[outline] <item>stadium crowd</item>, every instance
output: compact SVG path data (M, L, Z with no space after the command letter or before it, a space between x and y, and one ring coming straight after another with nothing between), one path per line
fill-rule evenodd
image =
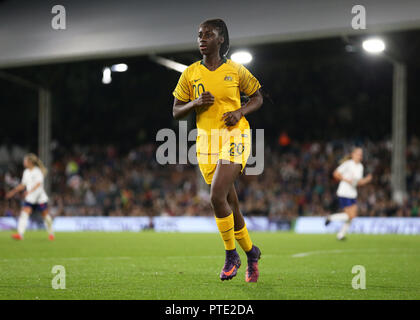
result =
M188 215L194 216L212 215L208 190L200 183L201 175L196 166L188 165L161 165L157 163L155 153L157 145L147 144L134 148L126 153L122 153L114 146L92 146L86 147L74 146L71 150L57 145L54 150L52 168L50 175L52 184L49 205L53 216L144 216L167 215L171 216ZM335 194L338 184L332 177L332 173L351 146L350 142L340 141L298 143L291 141L288 137L280 136L278 142L271 147L265 146L265 166L263 174L255 176L242 175L237 184L237 190L242 212L246 215L264 215L274 219L292 220L300 215L324 215L338 211L337 202ZM363 147L365 154L364 164L366 173L373 173L373 183L359 189L359 216L419 216L420 196L420 139L412 137L407 147L407 176L408 198L402 206L392 202L390 184L390 168L391 146L389 141L358 143ZM3 196L7 190L19 183L22 173L22 160L25 150L16 146L12 148L0 146L0 215L7 216L18 215L21 198L6 201Z

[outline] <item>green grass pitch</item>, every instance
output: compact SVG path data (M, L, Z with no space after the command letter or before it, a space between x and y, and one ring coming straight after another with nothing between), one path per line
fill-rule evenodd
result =
M291 233L251 233L252 240L263 250L260 262L260 279L258 283L245 283L246 257L238 247L243 263L236 278L230 281L221 282L218 276L224 261L224 249L219 234L196 234L147 232L135 233L105 233L99 232L57 233L55 242L48 242L46 232L28 231L24 241L18 242L10 239L11 232L0 232L0 299L188 299L198 300L205 299L217 300L234 299L341 299L420 299L420 236L388 235L350 235L347 241L338 242L333 235L306 235ZM63 265L66 271L66 290L53 290L51 283L54 276L51 271L54 265ZM363 265L366 271L366 289L352 289L353 265Z

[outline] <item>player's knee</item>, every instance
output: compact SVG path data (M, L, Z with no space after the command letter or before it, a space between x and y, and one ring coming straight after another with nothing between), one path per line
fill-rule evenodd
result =
M30 207L25 207L21 210L24 212L28 214L31 214L31 210L32 211Z
M216 188L211 190L210 198L211 204L213 208L218 208L224 205L227 200L226 194L223 192L222 192Z
M349 216L350 220L352 220L357 217L357 214L355 213L351 213Z
M355 206L350 209L352 210L349 210L349 215L350 219L354 219L357 215L357 207Z

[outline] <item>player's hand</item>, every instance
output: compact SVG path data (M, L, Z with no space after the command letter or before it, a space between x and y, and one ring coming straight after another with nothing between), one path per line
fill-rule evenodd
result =
M214 97L210 92L206 91L205 90L195 101L195 106L198 107L206 107L211 106L214 102Z
M240 108L239 110L224 113L222 117L222 120L224 120L226 126L233 126L242 118L243 114Z
M370 183L371 182L373 177L372 174L368 174L365 179L366 179L366 183Z
M25 198L28 194L30 192L26 191L25 191L23 195L24 197Z

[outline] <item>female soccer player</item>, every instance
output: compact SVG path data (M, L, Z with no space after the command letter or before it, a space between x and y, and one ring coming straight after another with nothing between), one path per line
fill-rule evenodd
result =
M239 209L239 203L235 189L234 182L239 175L243 171L250 153L251 142L249 122L244 117L262 107L263 99L259 90L261 86L257 79L244 67L226 58L229 47L229 39L228 30L223 20L218 19L204 21L199 27L197 40L203 59L192 64L183 72L174 91L173 115L175 119L183 118L192 111L196 111L196 119L198 131L196 145L199 167L206 183L211 185L210 192L211 203L214 211L217 225L225 246L225 263L220 275L221 281L231 279L236 275L241 262L235 247L235 238L246 253L248 262L245 279L248 282L256 282L259 276L258 263L261 253L258 247L253 245L247 230L244 219ZM240 92L245 93L249 97L249 101L241 107Z
M27 226L30 214L35 210L40 210L42 214L46 228L49 234L49 239L54 241L54 236L52 226L52 219L49 214L47 205L48 203L48 197L44 189L44 178L47 173L47 171L41 160L35 155L35 154L29 153L24 158L23 164L25 168L21 183L15 188L6 194L7 199L12 198L17 193L27 189L24 193L24 201L21 213L18 220L17 233L13 234L12 237L17 240L22 240Z
M327 225L332 221L342 221L345 222L337 236L337 240L344 240L346 233L350 226L351 222L357 215L357 205L356 201L357 197L357 187L365 185L372 180L372 175L370 174L363 178L363 166L361 162L363 158L363 149L358 147L353 149L352 154L344 158L342 163L333 173L334 178L340 181L337 193L340 209L343 209L344 212L332 214L328 216L325 225Z

